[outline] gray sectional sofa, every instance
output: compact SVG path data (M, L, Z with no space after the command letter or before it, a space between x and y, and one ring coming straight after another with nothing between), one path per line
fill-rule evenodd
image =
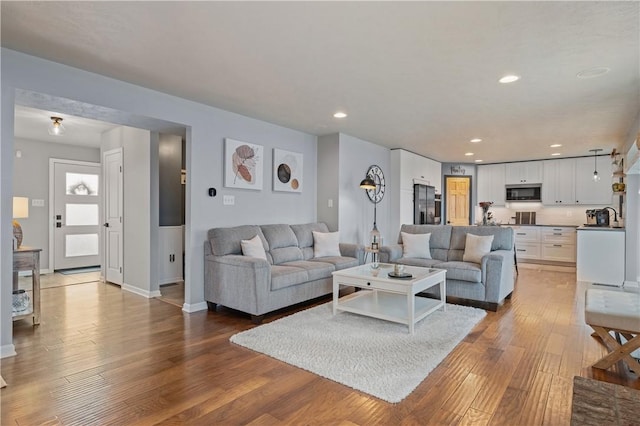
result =
M446 286L447 298L451 300L462 299L472 305L495 311L505 298L509 298L514 288L514 238L513 229L509 227L489 226L413 225L402 225L400 232L415 234L431 234L429 246L432 259L409 257L403 257L402 234L400 234L397 245L383 246L380 250L380 262L393 263L446 269ZM494 235L490 253L481 258L481 263L467 262L463 261L467 233L483 236Z
M322 222L296 225L277 224L267 225L251 225L210 229L204 247L205 264L204 277L205 299L210 310L215 310L217 304L251 314L254 323L260 323L264 314L285 307L331 293L332 289L332 272L338 270L362 264L364 260L364 247L360 245L339 243L340 256L333 256L314 258L314 240L312 232L329 232L327 225ZM266 260L243 255L241 241L253 239L258 234L266 253Z

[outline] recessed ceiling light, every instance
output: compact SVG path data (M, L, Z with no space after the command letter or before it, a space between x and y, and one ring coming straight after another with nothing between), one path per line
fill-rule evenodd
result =
M596 67L588 69L579 72L576 74L577 78L584 79L586 79L598 77L607 74L610 70L610 68L606 67Z
M475 154L471 152L467 152L466 154L465 152L465 156L472 156Z
M559 156L562 154L557 152L556 153L552 153L551 156Z
M520 78L520 76L514 75L506 75L499 79L500 84L501 83L511 83L519 80Z
M555 143L557 144L553 144L549 146L552 148L555 148L560 147L563 145L561 144Z
M477 163L483 162L483 160L481 159L477 159L473 161Z
M473 138L475 139L471 139L470 142L473 143L478 143L482 141L482 139L478 138Z
M336 112L333 116L336 118L346 118L347 116L347 114L343 112Z

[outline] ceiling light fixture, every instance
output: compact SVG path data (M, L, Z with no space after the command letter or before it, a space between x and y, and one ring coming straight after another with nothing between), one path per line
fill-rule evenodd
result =
M603 150L604 149L591 149L590 152L594 152L594 167L593 180L596 182L600 181L600 177L597 171L597 153Z
M481 159L477 159L473 161L477 163L483 162L483 160Z
M465 152L465 156L472 156L475 154L471 152L467 152L466 154Z
M475 139L471 139L470 142L473 143L478 143L482 141L482 139L478 138L473 138Z
M343 112L336 112L333 116L333 117L338 118L346 118L347 116L347 114Z
M561 144L555 143L557 144L553 144L549 146L552 148L555 148L560 147L563 145Z
M62 124L63 118L53 116L49 118L53 121L52 122L48 127L48 133L51 135L55 136L59 136L65 133L65 128Z
M499 79L500 84L501 83L512 83L518 81L520 78L520 76L514 75L506 75Z
M559 156L562 154L558 152L555 153L552 153L551 156Z
M599 77L606 74L610 71L610 68L606 67L595 67L593 68L588 69L578 72L576 75L577 78L584 79Z

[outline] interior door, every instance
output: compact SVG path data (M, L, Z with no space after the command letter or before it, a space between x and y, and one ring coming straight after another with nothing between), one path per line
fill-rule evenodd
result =
M119 148L103 152L103 172L105 184L104 210L105 262L105 279L109 282L121 285L123 284L123 261L124 257L123 248L123 174L122 165L123 161L122 148Z
M100 203L99 185L100 175L100 165L96 163L90 163L60 160L52 160L53 172L53 212L54 216L53 229L54 240L53 249L53 270L84 267L100 265L99 207Z
M470 176L465 177L446 177L445 183L446 185L446 201L447 223L453 225L470 225Z

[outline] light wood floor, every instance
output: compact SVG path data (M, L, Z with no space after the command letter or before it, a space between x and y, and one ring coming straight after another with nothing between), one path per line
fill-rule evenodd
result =
M96 282L42 290L42 324L34 329L26 320L14 323L14 342L19 356L2 360L1 373L9 385L1 391L1 425L77 424L84 425L132 424L273 425L285 424L324 425L425 425L430 424L569 425L573 375L583 375L640 389L639 378L618 368L602 373L587 367L605 353L583 320L583 290L576 286L574 273L521 268L514 297L496 313L489 313L457 348L403 402L393 405L228 342L233 333L253 327L247 316L225 309L188 315L173 305L122 291L116 286ZM267 316L267 322L285 314Z

